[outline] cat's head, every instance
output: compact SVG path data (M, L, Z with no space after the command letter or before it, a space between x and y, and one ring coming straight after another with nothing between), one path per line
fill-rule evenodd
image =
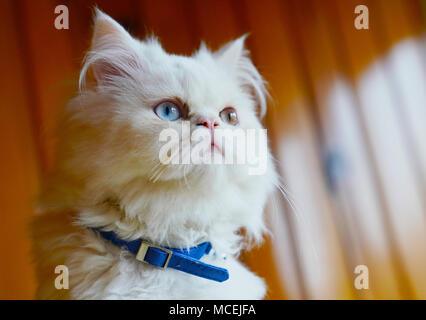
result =
M231 153L236 161L238 145L232 144L233 150L227 150L227 145L211 138L211 133L222 129L231 134L237 131L247 133L248 129L262 129L260 121L266 111L266 91L264 81L250 59L244 45L244 36L227 44L216 52L212 52L203 45L193 56L182 56L166 53L154 37L141 41L134 38L112 18L97 9L91 48L86 57L80 76L80 94L68 107L66 138L63 143L65 168L87 179L95 178L94 188L106 184L110 186L124 184L134 179L143 178L153 183L160 183L179 180L208 181L209 185L220 185L249 178L249 165L247 157L245 163L221 164L194 163L191 153L199 156L211 151L215 160ZM209 135L208 139L196 139L187 144L182 143L185 130ZM255 132L256 142L262 142L265 148L267 143ZM165 156L174 161L167 163L162 160ZM178 140L173 140L173 131L177 134Z

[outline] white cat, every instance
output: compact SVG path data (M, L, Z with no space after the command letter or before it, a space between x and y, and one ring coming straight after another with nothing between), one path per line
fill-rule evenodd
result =
M38 282L37 299L69 298L74 299L262 299L266 292L265 282L237 261L237 255L244 247L244 237L260 242L265 229L263 219L264 206L277 178L269 151L266 174L249 176L245 165L162 164L158 159L162 144L158 138L163 129L174 128L179 133L183 121L189 121L192 129L213 131L220 128L237 129L262 129L259 119L266 113L266 92L263 80L247 55L243 37L231 42L215 53L203 46L191 57L167 54L155 38L142 41L134 39L113 19L97 9L91 50L87 54L80 78L81 91L67 106L61 124L54 172L46 181L40 201L40 211L32 226L34 242L33 253L36 263ZM137 260L135 254L113 243L91 228L113 231L118 238L126 241L144 239L156 245L177 248L193 247L205 241L211 242L213 250L199 261L229 271L229 280L218 282L170 268L163 269ZM69 291L55 288L55 267L63 264L69 269ZM225 148L209 142L205 149Z

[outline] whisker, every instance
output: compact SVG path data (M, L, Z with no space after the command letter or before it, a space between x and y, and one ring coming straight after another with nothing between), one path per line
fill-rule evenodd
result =
M187 179L186 174L186 170L187 166L184 164L182 164L183 168L183 174L185 185L186 185L189 190L190 188L190 186ZM189 147L186 148L186 149L182 151L182 155L184 155L184 151L186 156L186 153L189 149Z
M174 159L178 156L179 156L179 147L177 150L172 153L169 159L169 163L165 165L162 166L161 165L159 170L157 170L157 174L155 175L153 175L153 177L155 176L156 177L152 180L150 180L154 183L156 183L168 167L169 164L173 162ZM164 164L162 163L160 162L160 164Z
M298 212L298 208L296 206L292 196L289 191L285 188L285 186L280 183L276 184L274 184L276 188L280 191L281 194L290 206L292 210L291 210L294 214L295 215L297 220L300 222L300 217Z
M311 249L313 253L316 260L317 262L319 258L319 256L315 246L310 233L308 232L304 232L304 230L308 230L311 229L309 225L310 225L309 221L305 219L306 218L302 215L301 215L299 210L296 205L292 195L290 193L287 189L283 184L279 182L278 184L274 184L280 192L290 206L293 213L296 218L297 223L301 225L301 230L304 235L308 240L309 246Z

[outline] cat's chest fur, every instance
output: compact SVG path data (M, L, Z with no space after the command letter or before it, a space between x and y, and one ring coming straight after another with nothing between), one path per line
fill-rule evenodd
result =
M169 195L165 192L148 192L142 188L135 188L139 193L137 197L122 198L123 203L119 206L104 205L67 213L62 212L45 214L37 218L33 227L36 252L36 258L43 257L44 261L38 262L44 273L51 270L49 275L42 277L37 297L42 299L63 297L77 299L244 299L261 299L265 295L266 287L263 280L251 272L233 256L240 251L239 244L240 237L237 232L241 226L241 222L260 216L256 210L262 210L255 205L256 193L251 196L252 203L243 200L242 193L248 193L249 189L237 187L232 188L228 185L228 192L211 192L202 196L188 190L182 190ZM172 269L159 269L136 260L134 255L114 245L87 226L108 226L121 229L158 244L176 246L195 245L204 241L211 241L214 249L210 255L202 257L202 261L228 270L230 278L222 283L207 280ZM70 291L65 293L54 288L54 270L57 265L65 265L69 270ZM129 209L128 213L123 213L122 209ZM256 199L261 203L263 199Z
M39 230L40 234L34 234L35 246L35 256L44 261L38 261L40 282L37 292L37 298L44 299L70 298L75 299L261 299L265 295L266 287L263 280L251 272L231 255L224 257L223 253L213 251L208 255L202 258L202 261L229 270L230 277L227 281L220 283L204 279L175 270L156 268L136 260L134 255L108 242L91 229L70 225L75 213L62 213L46 214L36 218L34 224L35 230ZM55 271L56 265L65 265L69 272L69 290L59 290L54 287Z
M226 183L226 187L202 186L198 185L161 188L153 187L141 181L135 181L120 194L116 205L97 206L89 210L80 211L78 217L81 225L86 226L102 227L106 226L113 230L119 229L120 234L126 237L135 237L147 239L154 243L175 247L189 247L205 241L211 241L218 251L226 253L235 253L239 238L236 233L239 229L256 225L257 229L263 225L262 214L265 197L264 192L259 192L258 188L262 188L262 183L238 184Z

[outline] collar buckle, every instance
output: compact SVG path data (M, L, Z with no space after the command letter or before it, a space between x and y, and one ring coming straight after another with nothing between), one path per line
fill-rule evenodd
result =
M163 266L159 267L160 268L165 269L169 266L168 265L173 253L172 250L159 246L153 244L147 241L143 240L141 243L140 247L136 256L136 259L143 262L147 263L149 263L145 261L145 257L149 248L155 248L160 250L168 254L167 258Z

